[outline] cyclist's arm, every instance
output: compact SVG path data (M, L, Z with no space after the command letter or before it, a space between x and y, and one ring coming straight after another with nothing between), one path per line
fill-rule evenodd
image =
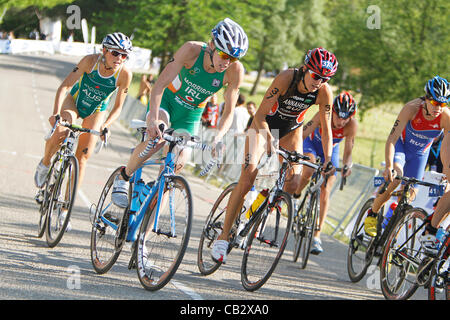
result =
M304 139L314 132L314 131L320 124L320 116L319 112L317 112L310 121L309 121L304 125L303 132L303 139Z
M419 98L408 103L403 107L398 116L387 139L385 146L385 164L386 162L385 172L391 172L393 168L393 161L395 150L395 145L400 136L405 128L409 120L413 119L414 115L420 110Z
M83 74L85 72L89 72L96 60L99 55L88 55L83 57L77 65L66 77L58 88L56 94L54 104L53 115L59 114L61 110L63 101L67 93Z
M225 76L227 87L224 93L224 104L222 116L219 125L218 131L214 139L214 143L219 142L229 129L232 124L233 120L234 113L234 109L238 99L239 93L239 89L243 81L244 77L244 68L241 63L237 61L237 62L231 64L227 71Z
M349 122L344 130L345 140L343 156L343 166L347 165L349 169L348 170L345 174L344 176L348 176L351 174L352 160L352 152L354 145L354 139L355 139L358 127L358 123L356 119L352 118Z
M319 111L320 123L322 130L322 145L325 158L323 162L325 166L331 159L333 145L332 141L332 137L331 120L332 114L333 96L332 91L329 85L326 82L319 90L316 102L319 104Z
M117 85L117 94L115 100L114 106L108 116L101 128L102 131L105 128L109 128L112 123L118 118L121 112L132 78L132 72L125 67L123 67L118 80Z
M194 42L187 42L181 47L180 47L165 67L159 76L150 93L149 110L149 114L147 118L147 123L149 126L153 123L156 127L158 118L160 105L164 90L173 80L178 75L185 64L193 60L201 52L201 46Z
M255 126L258 132L262 134L267 134L268 139L272 141L275 139L270 132L269 126L266 120L266 116L270 113L273 107L277 101L280 95L282 95L286 91L293 76L293 69L287 69L276 76L269 88L267 90L256 113L252 122L252 126Z
M444 137L442 141L441 146L440 155L443 166L443 173L446 174L447 180L450 181L450 119L449 112L448 108L442 118L446 118L446 123L441 127L444 127ZM450 211L450 190L447 189L447 191L441 198L438 203L436 208L431 222L432 226L437 228L440 224L445 218Z

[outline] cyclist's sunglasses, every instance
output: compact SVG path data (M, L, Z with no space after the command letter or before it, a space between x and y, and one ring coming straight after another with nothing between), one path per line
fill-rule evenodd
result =
M230 62L234 62L240 59L237 59L239 58L233 57L231 56L217 48L216 49L216 50L219 55L221 59L226 60L230 60Z
M317 81L317 80L321 80L324 83L328 81L329 79L330 81L330 77L323 77L309 69L308 68L309 73L310 73L312 78Z
M128 54L127 53L123 53L116 50L110 49L107 50L115 57L119 56L120 54L122 59L126 59L128 58Z
M438 106L439 106L443 108L448 106L448 103L442 102L437 101L435 100L431 97L427 97L427 98L432 105L437 107Z

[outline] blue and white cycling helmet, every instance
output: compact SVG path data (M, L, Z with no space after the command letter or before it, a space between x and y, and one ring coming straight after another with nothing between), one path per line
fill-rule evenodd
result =
M132 43L128 36L127 36L120 32L117 32L106 35L102 42L103 47L109 48L112 49L116 49L124 51L128 53L132 52Z
M219 22L212 30L213 40L216 47L221 51L226 53L231 56L239 59L243 57L246 53L248 49L248 38L241 26L229 18L225 18L224 20Z
M447 80L439 76L435 76L435 77L429 80L425 86L424 89L426 93L426 96L436 101L443 103L448 103L449 101L450 95L450 91L449 84Z

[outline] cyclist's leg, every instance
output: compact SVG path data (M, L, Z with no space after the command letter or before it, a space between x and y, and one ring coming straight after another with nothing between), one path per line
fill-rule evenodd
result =
M329 204L329 197L333 186L336 180L337 172L333 175L328 177L326 187L323 183L321 187L320 198L320 203L319 218L318 227L314 234L315 239L320 237L320 233L324 224L328 212ZM334 167L339 167L339 145L336 145L333 149L331 160Z
M148 159L154 154L161 149L164 144L164 141L160 140L155 146L154 148L150 150L148 154L144 157L140 159L139 154L144 150L148 143L150 137L147 137L146 141L143 142L137 145L129 159L129 160L125 169L125 173L130 176L140 167L142 163ZM164 109L160 108L159 113L159 119L165 123L167 128L169 123L170 117L168 113Z
M303 165L300 179L299 184L296 191L295 190L294 197L296 198L300 197L300 195L303 190L309 182L314 172L313 169ZM320 149L316 148L316 144L314 144L310 137L306 137L303 142L303 154L310 158L310 162L314 163L316 162L317 150L321 150L322 146L320 144ZM300 148L295 150L301 150Z
M257 174L257 165L261 157L265 151L265 144L266 140L262 134L257 132L251 125L246 138L244 155L244 162L242 165L241 174L238 183L231 193L228 203L222 233L218 236L218 240L228 240L232 226L237 217L246 195L253 185Z
M67 135L68 129L59 125L50 139L46 141L45 146L44 156L42 162L45 166L49 166L52 157L57 151ZM64 100L62 108L60 114L62 120L67 122L72 123L76 120L78 116L78 112L75 105L73 98L69 93Z
M303 150L303 135L302 137L303 126L300 127L292 131L281 137L279 142L280 146L290 151L297 150ZM299 165L293 165L292 170L289 170L288 174L285 181L284 191L288 193L292 194L296 193L300 186L300 183L302 167Z
M389 184L385 192L381 194L377 193L377 195L372 205L372 212L377 213L384 204L390 199L391 195L401 182L398 180L394 179L394 181ZM405 153L400 152L396 152L394 158L394 169L397 175L403 175L404 170L404 166L406 165ZM396 149L397 151L397 146Z
M88 133L84 133L79 136L77 149L75 155L78 160L79 164L79 171L78 186L81 185L84 175L86 165L87 161L90 157L95 149L95 145L99 137ZM104 120L106 114L105 110L100 112L95 112L82 120L82 127L99 131Z
M398 180L394 179L387 187L383 193L376 192L376 198L375 198L364 222L364 229L367 235L374 237L377 232L377 225L378 221L377 218L378 212L389 199L390 199L391 195L401 182ZM394 170L396 171L396 175L403 175L403 169L406 163L406 154L403 147L403 143L399 140L396 144L395 148L394 161Z

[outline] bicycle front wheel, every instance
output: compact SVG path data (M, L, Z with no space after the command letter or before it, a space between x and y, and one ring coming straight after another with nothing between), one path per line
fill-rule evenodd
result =
M303 221L300 234L301 234L298 244L298 249L300 258L300 266L303 270L306 267L309 257L311 245L316 226L317 221L318 209L318 193L313 193L310 197L309 202L303 207L303 211L300 213L302 221Z
M374 199L368 199L357 216L349 241L349 245L347 257L347 268L348 274L352 282L358 282L364 277L370 264L371 264L373 257L372 251L368 249L373 245L374 238L365 234L364 227L364 222L368 211L371 207Z
M413 208L406 211L394 226L388 235L381 260L380 275L381 290L386 299L393 300L405 300L412 296L417 289L419 284L416 281L419 270L427 258L423 252L419 238L422 233L419 229L427 217L427 213L422 208ZM420 276L425 283L429 277L430 270L422 272Z
M155 291L164 287L170 280L177 270L184 256L189 240L192 225L193 203L191 191L187 182L182 176L173 176L165 178L165 188L159 212L156 212L156 206L157 196L154 197L149 205L138 235L136 261L138 278L144 288L151 291ZM157 218L157 225L153 224Z
M46 239L49 247L55 247L60 242L69 222L72 208L75 200L78 180L78 161L75 156L68 156L63 162L61 166L60 171L57 177L52 191L48 209L46 224Z
M211 257L211 251L213 243L222 232L227 207L230 196L237 184L238 183L232 183L226 187L222 193L219 196L213 206L210 213L207 218L200 237L199 246L197 256L197 264L200 272L204 275L209 275L216 271L222 263L213 261Z
M39 211L40 215L39 214L38 229L38 238L40 238L44 235L46 227L47 213L52 192L54 186L56 181L57 175L56 177L55 170L56 166L54 165L61 159L57 156L53 161L51 165L50 169L47 175L45 183L45 188L44 188L38 192L42 192L42 201L40 205Z
M101 194L95 211L95 215L92 220L91 238L90 245L91 261L96 273L103 274L109 271L120 255L125 238L128 224L128 220L127 209L118 207L112 202L111 195L115 178L120 174L122 167L118 167L111 175L105 185Z
M430 283L428 289L428 296L429 300L450 300L450 240L450 236L447 236L446 240L443 243L439 252L432 270L430 278Z
M253 291L259 289L270 277L277 265L282 255L287 243L292 217L292 203L291 196L285 192L280 192L273 204L264 208L248 236L241 267L241 281L244 288L249 291Z

